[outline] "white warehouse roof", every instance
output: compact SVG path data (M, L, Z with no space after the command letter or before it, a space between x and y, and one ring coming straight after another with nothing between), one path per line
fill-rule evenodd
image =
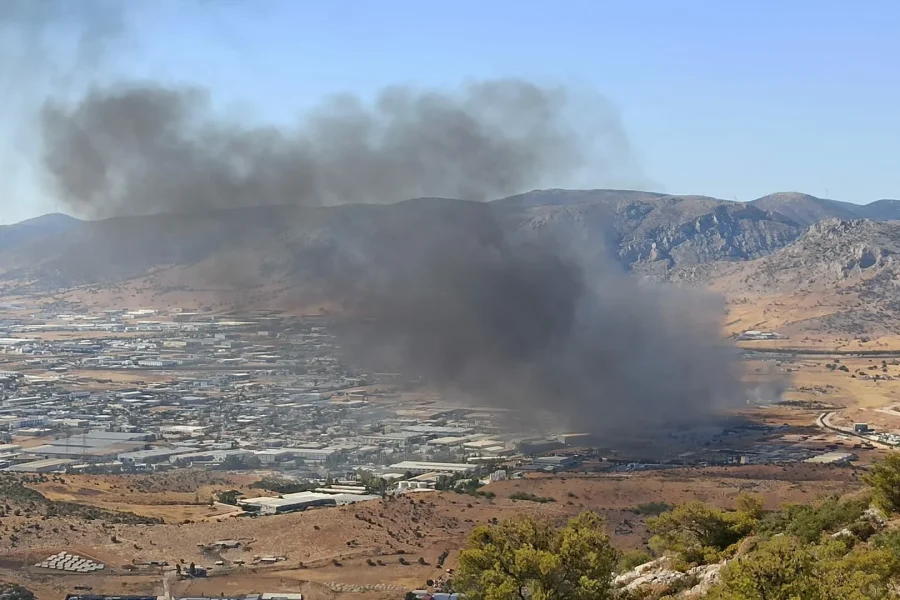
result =
M434 472L453 473L460 472L465 473L473 470L474 466L470 464L460 463L447 463L433 462L411 461L405 461L394 464L389 467L392 470L403 472L409 471L414 472Z

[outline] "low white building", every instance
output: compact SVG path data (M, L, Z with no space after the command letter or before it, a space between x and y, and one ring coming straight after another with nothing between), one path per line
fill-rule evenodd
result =
M238 500L238 504L246 511L267 515L278 514L305 510L312 507L327 506L337 506L337 500L334 494L321 494L310 492L300 492L293 494L286 494L281 497L262 497L242 499Z
M291 459L296 455L295 449L287 448L268 448L266 449L255 451L255 456L260 459L261 464L265 465L269 465Z
M446 463L434 462L412 461L404 461L391 465L389 468L393 471L417 473L427 473L431 472L442 473L467 473L471 472L475 469L475 465L462 463Z
M75 463L75 461L70 459L45 459L29 462L16 464L9 467L5 470L13 472L38 473L60 472L65 471L66 467Z

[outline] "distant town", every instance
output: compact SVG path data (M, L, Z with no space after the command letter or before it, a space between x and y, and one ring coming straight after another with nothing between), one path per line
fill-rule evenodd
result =
M243 508L265 514L371 498L364 486L325 487L324 481L359 481L361 473L371 474L397 492L434 488L441 477L466 475L511 458L546 453L576 445L587 436L562 433L535 437L501 432L496 424L504 411L482 408L461 408L405 391L421 385L392 373L362 373L342 363L327 318L292 319L269 313L256 313L236 319L189 310L107 310L99 314L48 312L6 317L0 323L6 337L0 338L2 401L0 405L0 469L22 473L135 473L186 468L271 471L286 480L324 484L279 498L241 499ZM520 469L552 471L573 464L574 456L531 457Z
M0 323L0 384L3 393L0 408L0 470L23 473L135 473L197 467L227 470L262 470L299 485L281 497L240 498L242 508L262 515L365 500L378 493L433 489L449 477L456 481L475 474L486 478L570 468L588 457L571 450L592 446L587 434L560 432L535 436L511 433L496 425L509 419L500 409L466 408L444 403L439 395L421 393L421 383L393 373L363 373L343 363L327 317L292 318L264 311L238 317L178 309L106 310L98 314L46 310L36 313L11 305ZM805 448L755 445L750 451L696 451L683 462L746 464L811 459L815 453ZM743 434L759 435L759 424L671 434L673 438L691 436L691 442L739 441ZM596 469L637 469L661 466L614 460ZM848 460L843 454L815 460Z

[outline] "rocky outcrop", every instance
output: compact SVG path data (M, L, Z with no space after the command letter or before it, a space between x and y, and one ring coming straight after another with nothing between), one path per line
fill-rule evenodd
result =
M766 255L787 245L799 235L801 229L790 221L752 207L742 205L719 207L710 213L699 216L682 223L674 223L658 226L649 231L642 231L639 237L623 241L618 254L628 266L637 270L646 270L662 260L667 269L697 265L720 261L743 261Z
M737 266L734 270L738 285L743 283L748 291L758 291L768 293L785 293L798 290L813 291L840 291L845 294L857 294L872 305L894 300L900 275L900 222L879 222L864 220L829 220L811 226L793 243L767 256ZM713 269L706 273L711 278L717 274Z
M802 233L803 228L781 215L765 211L747 204L728 202L702 197L663 196L630 200L594 202L584 201L575 205L546 206L505 214L504 220L511 235L515 238L551 240L568 244L578 255L587 257L609 255L617 258L624 268L647 274L664 276L669 270L720 261L743 261L766 255L786 246Z
M664 557L638 566L614 578L614 584L621 593L636 593L665 595L680 599L687 600L703 597L718 581L719 573L727 561L694 567L685 571L679 571L672 568L671 559Z

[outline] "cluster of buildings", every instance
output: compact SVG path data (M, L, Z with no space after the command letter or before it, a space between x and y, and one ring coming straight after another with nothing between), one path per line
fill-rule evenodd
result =
M117 310L93 314L59 309L0 318L0 469L16 472L135 472L190 468L266 471L295 481L353 480L364 471L407 491L432 488L443 478L483 475L500 464L518 471L560 471L575 467L572 448L596 445L590 437L579 433L513 434L515 414L501 409L445 404L439 395L421 392L421 383L398 374L364 372L345 361L328 317L293 318L262 311L237 318L198 311ZM809 459L800 448L756 448L739 452L716 451L730 440L759 434L719 428L672 433L695 450L691 456L678 456L682 461L745 464ZM266 514L354 500L350 498L319 497L309 490L282 503L245 503L246 508ZM634 468L623 462L609 468Z
M0 320L0 469L17 472L135 472L199 467L234 470L249 469L275 472L286 478L315 481L330 477L346 480L363 470L391 481L419 478L414 487L433 485L441 476L473 473L485 464L517 460L548 471L560 465L532 463L521 457L548 452L585 442L578 434L526 436L504 432L496 425L510 420L503 410L442 405L440 399L407 392L419 384L390 373L364 373L345 364L327 318L296 319L258 312L238 319L195 311L120 311L92 315L72 312L30 314ZM277 504L269 500L244 505L263 513L297 510L296 506L341 504L354 498L308 492Z
M346 505L362 501L377 499L380 496L367 494L365 488L354 489L350 490L341 488L341 486L330 486L316 490L285 494L275 497L241 498L238 503L245 511L257 513L261 515L269 515L300 511L310 508Z
M782 340L789 339L787 335L786 335L771 331L755 330L747 330L737 334L737 339L742 341L775 340Z

